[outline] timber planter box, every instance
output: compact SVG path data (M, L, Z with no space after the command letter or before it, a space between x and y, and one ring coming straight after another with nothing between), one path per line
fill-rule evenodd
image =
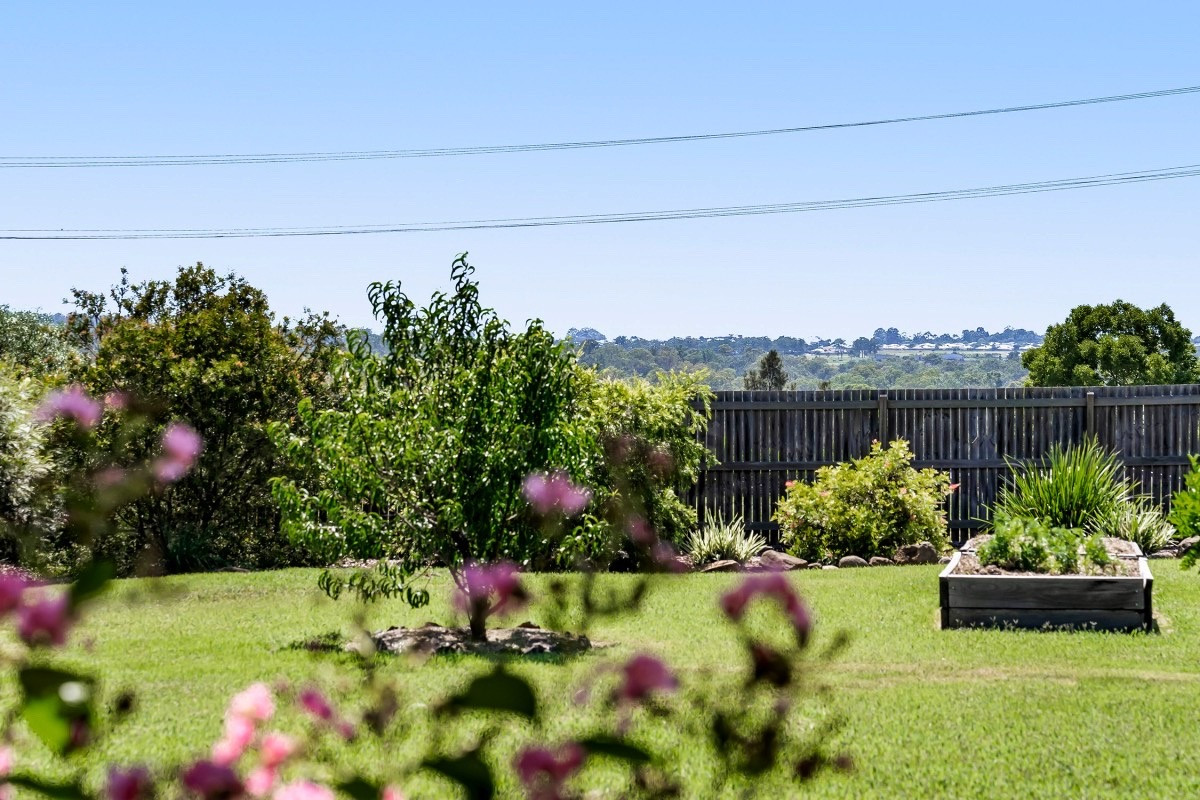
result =
M964 552L956 552L940 576L941 628L981 627L1054 628L1078 628L1127 631L1152 628L1153 621L1151 596L1153 581L1146 559L1133 544L1133 555L1121 556L1137 563L1132 575L1102 575L965 574L958 571Z

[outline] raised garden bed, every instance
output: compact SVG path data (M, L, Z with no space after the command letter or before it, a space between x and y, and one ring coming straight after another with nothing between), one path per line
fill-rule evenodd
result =
M951 561L939 575L941 619L941 628L981 627L1054 628L1080 628L1127 631L1152 628L1152 578L1145 558L1136 544L1124 541L1108 549L1118 562L1117 575L1048 575L1004 572L993 568L980 568L973 549L979 540L972 540L952 556Z

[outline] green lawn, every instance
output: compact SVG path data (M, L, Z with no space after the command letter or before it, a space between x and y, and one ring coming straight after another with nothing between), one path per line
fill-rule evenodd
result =
M791 573L817 616L818 644L840 629L851 633L854 641L823 677L833 687L832 706L847 719L841 738L858 763L850 777L829 775L800 789L780 784L763 797L1194 797L1200 784L1200 692L1200 575L1181 573L1175 562L1153 562L1161 634L1044 633L1005 631L938 631L936 567L921 567ZM221 713L230 694L255 680L315 680L353 697L356 677L345 656L304 652L295 643L333 631L350 631L350 603L329 603L315 587L316 571L292 570L272 573L182 576L158 581L126 581L96 606L76 635L69 659L106 677L105 690L136 689L141 704L133 720L89 758L92 764L147 759L160 764L201 754L219 734ZM518 668L545 688L549 712L544 738L554 740L578 732L587 723L572 715L572 692L604 662L640 649L660 654L679 670L718 675L744 669L735 637L716 609L716 594L739 579L734 575L695 575L663 579L638 615L598 624L591 635L614 646L564 663L528 662ZM436 658L422 665L392 658L383 669L403 679L403 722L412 732L412 745L394 752L370 743L340 757L370 772L417 761L430 741L420 704L434 701L489 665L476 658ZM634 737L675 755L687 782L686 797L712 797L711 766L697 754L675 749L674 730L656 720L638 719ZM394 601L370 609L372 626L449 620L445 578L433 587L434 606L415 612ZM454 797L449 785L424 775L407 785L411 797ZM510 726L498 739L499 750L507 752L539 735L525 726ZM446 744L467 743L481 728L468 720L448 733ZM624 773L609 768L590 776L616 796ZM608 576L611 584L627 584L628 576ZM535 592L545 577L530 580ZM3 686L11 702L12 682Z

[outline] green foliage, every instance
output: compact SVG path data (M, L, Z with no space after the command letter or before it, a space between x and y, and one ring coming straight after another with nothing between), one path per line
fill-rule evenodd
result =
M1200 458L1194 455L1190 456L1192 469L1185 477L1185 487L1174 495L1169 521L1174 525L1180 537L1189 538L1200 535ZM1192 547L1183 555L1182 567L1189 570L1200 556L1200 544Z
M782 360L777 350L773 349L762 356L755 368L748 371L744 378L744 382L746 390L783 390L788 382L789 376L783 366Z
M869 558L875 555L891 556L898 546L928 540L940 549L947 543L944 501L950 490L948 474L930 469L916 470L911 467L912 454L906 441L897 439L885 450L879 442L873 443L870 455L845 463L819 469L814 483L792 482L779 503L774 517L781 525L782 540L794 554L812 560L823 560L851 555Z
M1190 332L1177 321L1171 308L1165 304L1146 310L1118 299L1113 304L1092 306L1084 305L1074 308L1064 322L1048 328L1042 345L1023 353L1022 362L1029 371L1029 384L1035 386L1131 385L1188 383L1198 379L1200 369Z
M736 516L727 523L721 515L717 515L712 519L708 520L703 528L690 534L686 544L686 553L695 564L704 564L719 560L730 559L743 563L760 554L768 546L765 538L758 534L747 532L742 516Z
M1037 518L1054 527L1093 529L1102 520L1116 514L1127 500L1130 490L1121 477L1122 467L1116 455L1102 448L1095 437L1088 437L1084 442L1066 447L1055 444L1049 451L1044 469L1028 465L1010 464L1011 484L1001 488L999 500L995 507L996 513L1012 518Z
M0 365L6 365L19 374L40 377L60 375L79 360L78 353L70 346L64 327L55 324L50 316L39 312L11 310L7 305L0 305Z
M1080 550L1082 546L1085 562L1102 571L1113 563L1099 534L1086 536L1081 529L1055 526L1035 517L1014 517L998 511L992 525L990 538L979 547L977 556L981 564L992 565L1011 571L1059 574L1075 574L1080 572Z
M589 370L579 370L579 416L587 431L587 441L598 443L599 449L591 452L585 482L596 494L596 507L622 502L646 521L658 536L679 545L696 523L696 512L678 494L696 483L706 450L699 437L707 423L712 394L703 382L703 373L658 373L653 381L638 379L623 381L601 379ZM563 554L604 560L613 538L606 534L602 518L584 518L581 524L566 533Z
M420 308L393 282L372 284L368 293L376 316L382 323L386 355L375 355L361 335L350 335L350 351L333 373L333 383L346 397L337 408L322 409L309 400L301 403L295 425L274 424L272 434L289 455L322 480L312 491L298 480L282 478L273 485L290 538L330 562L342 557L395 559L403 569L414 570L435 561L457 568L469 561L509 560L527 565L554 553L545 533L533 520L521 495L522 480L532 472L564 469L576 480L590 468L588 457L594 450L586 423L575 411L581 385L572 350L533 320L519 333L479 302L478 287L463 254L452 267L453 293L436 293L425 308Z
M99 546L126 572L138 569L175 571L211 568L230 564L257 567L305 563L306 555L289 545L279 531L279 515L270 493L269 479L283 474L301 482L305 476L286 460L265 432L270 423L292 419L301 400L319 409L334 401L326 377L341 333L327 317L311 315L297 323L276 322L263 293L233 274L222 276L200 264L180 269L174 281L129 282L127 275L106 295L74 290L76 309L68 324L78 344L93 351L93 361L79 370L79 378L97 398L114 391L139 398L157 411L158 424L145 426L132 448L137 459L154 455L165 422L175 419L189 423L205 441L198 468L170 488L138 500L118 514L117 533ZM115 435L108 423L99 431L103 442Z
M1118 505L1114 512L1099 516L1091 528L1104 536L1119 538L1137 543L1144 554L1149 554L1162 549L1172 543L1177 537L1176 529L1163 514L1162 510L1150 500L1142 496L1136 496Z
M0 365L0 532L11 529L24 530L50 523L58 503L55 494L43 490L54 474L52 462L44 451L46 428L33 422L33 412L45 388L33 379L17 377L4 367ZM0 540L0 560L11 562L18 560L18 537Z

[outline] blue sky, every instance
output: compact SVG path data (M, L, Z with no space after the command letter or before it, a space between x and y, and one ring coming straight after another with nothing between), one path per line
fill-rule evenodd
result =
M1200 84L1199 6L1188 3L739 4L737 12L695 4L604 4L604 11L568 10L568 4L336 4L5 3L0 26L0 156L277 152L439 147L662 135L804 125L1052 101ZM1200 282L1196 282L1200 178L1111 188L921 205L773 216L540 229L294 239L203 241L0 242L0 303L56 311L70 287L103 289L127 266L135 279L170 276L178 265L199 261L239 273L266 290L279 313L326 308L350 324L371 324L364 288L373 279L398 279L419 299L445 284L454 254L469 250L487 301L514 322L540 316L556 331L588 324L607 334L852 336L884 324L910 331L1013 326L1042 329L1077 304L1122 298L1145 305L1167 302L1200 333ZM753 139L597 150L368 162L86 170L0 170L1 228L198 228L361 224L684 208L921 192L1199 163L1200 94L1063 110Z

